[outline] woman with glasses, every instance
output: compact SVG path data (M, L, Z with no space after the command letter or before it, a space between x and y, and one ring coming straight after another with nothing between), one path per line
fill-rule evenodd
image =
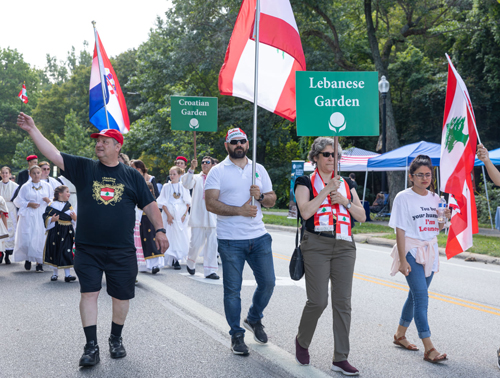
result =
M63 183L52 177L50 177L50 168L51 170L50 164L46 161L42 161L39 165L40 168L42 172L41 179L41 181L44 181L48 183L52 188L54 190L59 186Z
M353 274L356 255L356 246L350 231L354 224L353 218L364 223L366 214L350 179L338 176L334 178L334 139L321 137L313 142L308 158L316 168L311 176L303 176L296 179L295 194L304 234L300 245L304 260L307 300L301 317L295 342L297 363L308 366L310 359L308 349L314 334L319 318L328 304L328 283L331 282L331 297L333 317L334 355L331 369L347 375L358 375L359 371L347 361L350 349L349 338L351 315L351 298Z
M432 280L434 273L439 271L439 256L437 240L437 236L445 223L438 223L437 209L440 202L440 197L434 193L434 179L431 159L425 155L419 155L412 162L409 168L409 178L411 187L398 193L393 204L389 226L395 229L397 242L392 252L393 263L390 275L394 275L399 271L405 276L409 287L408 297L403 307L399 323L393 343L410 351L418 351L417 346L409 342L405 336L409 326L414 318L418 333L424 345L424 360L433 363L437 363L447 360L447 355L439 353L434 347L430 339L431 333L429 328L427 316L428 306L428 288ZM448 208L445 212L445 217L450 218L450 212Z

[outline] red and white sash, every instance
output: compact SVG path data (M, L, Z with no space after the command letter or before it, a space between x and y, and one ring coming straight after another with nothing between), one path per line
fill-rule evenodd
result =
M331 205L330 195L328 195L323 202L317 211L314 216L315 232L336 231L336 238L348 241L352 241L351 226L351 217L349 211L344 206L339 204ZM317 169L310 175L314 198L324 189L325 185ZM338 190L339 193L351 201L351 194L348 185L342 177L340 178L341 184ZM334 219L336 219L336 228L334 225ZM332 178L334 176L332 172Z

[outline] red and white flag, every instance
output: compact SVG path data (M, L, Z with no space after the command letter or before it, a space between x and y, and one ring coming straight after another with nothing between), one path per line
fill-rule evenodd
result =
M452 195L450 204L453 209L450 228L446 248L446 252L448 259L472 247L473 243L472 235L478 232L477 213L471 177L475 159L477 140L476 123L471 101L465 84L453 65L448 55L446 55L449 63L447 88L442 135L440 169L441 187L443 191Z
M298 30L289 0L261 0L260 26L259 31L258 105L291 121L296 120L295 89L295 71L306 71L305 59ZM243 0L227 50L224 63L219 74L219 89L221 94L239 97L254 102L255 42L255 21L257 0Z
M21 100L23 103L27 104L28 102L28 100L26 88L24 83L23 82L22 89L19 93L18 96Z

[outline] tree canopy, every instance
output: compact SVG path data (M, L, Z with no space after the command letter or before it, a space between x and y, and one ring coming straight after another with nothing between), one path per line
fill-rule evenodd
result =
M423 140L440 143L446 89L447 63L444 53L448 52L470 91L481 139L488 149L500 147L500 137L497 128L500 118L499 100L495 95L500 88L500 5L497 0L367 0L352 2L336 0L290 0L302 40L308 71L378 71L380 76L385 74L391 85L387 105L387 147L390 151L398 146ZM132 128L125 138L124 152L133 158L142 158L150 170L163 180L177 155L193 158L193 137L191 132L172 131L170 123L170 95L182 95L219 97L219 131L215 133L197 133L197 151L199 156L210 155L222 160L226 156L223 139L228 128L241 127L251 135L253 116L253 104L240 98L219 95L218 76L242 0L173 0L163 16L159 17L146 42L111 59L127 101ZM46 70L32 69L17 50L0 49L0 159L2 164L17 165L13 160L16 145L25 137L15 126L15 117L22 107L17 95L24 80L28 89L29 102L22 110L33 115L38 126L59 148L88 156L93 154L84 140L94 127L88 122L88 89L92 56L85 42L80 53L73 48L65 61L59 62L48 54ZM279 205L284 206L288 201L290 161L306 157L312 138L297 137L295 124L265 110L259 108L258 121L257 161L267 168L273 181ZM340 140L344 148L352 145L373 151L380 147L380 137L351 137ZM400 190L403 180L390 176L390 191L394 195Z

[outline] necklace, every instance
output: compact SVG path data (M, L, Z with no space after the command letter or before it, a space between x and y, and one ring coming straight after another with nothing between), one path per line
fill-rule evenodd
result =
M33 184L32 188L37 191L41 190L42 188L41 184L39 187L35 187Z
M181 195L180 192L180 188L178 183L177 191L178 189L177 193L174 186L173 185L175 184L172 184L173 190L174 188L173 196L175 199L179 199Z

